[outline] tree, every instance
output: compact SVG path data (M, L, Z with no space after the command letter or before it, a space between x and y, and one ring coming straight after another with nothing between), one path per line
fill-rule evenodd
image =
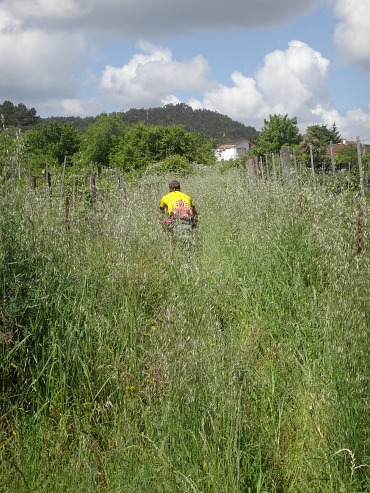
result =
M283 116L274 114L269 116L269 120L264 119L264 124L259 135L255 140L256 147L253 151L259 155L262 155L274 153L279 153L283 146L289 146L298 145L301 139L301 138L297 124L297 117L289 118L287 114Z
M23 103L19 103L16 107L12 102L8 101L4 101L4 103L0 105L0 115L2 115L2 125L3 129L12 126L16 126L24 128L28 128L34 126L39 121L40 117L36 116L36 112L35 108L28 109Z
M341 141L341 136L338 128L337 127L335 122L333 122L332 126L329 130L331 139L329 140L335 144L340 143Z
M300 150L302 158L302 161L308 164L310 163L311 150L312 148L312 154L314 167L318 168L325 164L329 157L328 153L329 149L330 137L327 133L327 129L326 125L312 125L307 128L306 132L300 144Z
M189 162L196 162L204 164L213 164L215 161L215 157L212 140L205 137L201 134L186 131L182 125L175 125L167 127L152 125L147 126L142 123L130 126L121 138L119 142L110 155L110 161L113 166L119 166L128 171L132 169L141 169L151 164L160 162L165 160L171 156L176 156L181 157Z
M314 164L315 167L320 167L328 161L329 148L330 142L337 143L341 141L341 137L335 123L335 121L330 129L327 125L315 124L307 127L306 132L300 144L301 153L303 157L303 161L310 162L310 146L312 147L312 151Z
M72 156L79 150L80 142L80 134L75 128L73 124L69 123L62 125L52 121L49 125L38 125L36 126L26 134L26 141L28 150L40 163L44 163L46 158L55 160L59 163L62 163L65 155Z
M89 126L82 136L81 149L82 161L86 166L91 162L104 166L109 166L109 155L115 152L113 151L126 131L126 126L123 122L118 114L111 114L109 115L104 113L99 116L94 124L89 125Z

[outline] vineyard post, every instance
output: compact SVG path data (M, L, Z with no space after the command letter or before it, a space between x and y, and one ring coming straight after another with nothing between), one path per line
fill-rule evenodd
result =
M336 185L336 179L335 168L335 164L333 148L333 143L331 140L330 145L330 149L331 161L332 167L333 181L333 185L335 191Z
M299 181L298 170L297 166L296 151L294 147L293 149L293 153L294 167L296 178L297 184Z
M291 170L290 155L289 146L283 146L281 149L281 162L282 174L283 182L286 183L290 183L291 179Z
M363 206L366 202L365 198L364 181L364 176L362 164L361 147L360 140L359 136L356 137L357 145L358 160L360 179L360 186L362 202Z
M264 174L263 167L262 156L260 156L259 160L261 175L263 181L264 179Z
M95 200L96 194L96 184L95 177L93 169L93 164L91 161L90 166L90 203L93 204Z
M46 186L46 195L50 200L51 198L51 176L48 170L48 158L46 158L45 176Z
M313 156L312 145L309 145L310 151L311 166L311 170L313 186L313 187L316 192L316 183L315 174L314 165Z
M27 158L28 156L28 173L29 181L31 184L31 178L30 163L30 157L28 154Z
M275 156L273 152L272 154L272 158L273 174L274 180L276 183L277 179L276 169L275 162Z
M69 197L67 194L66 199L66 229L68 232L70 228L69 221L69 210L70 206Z
M72 206L74 209L75 205L75 200L76 182L76 159L74 159L73 164L73 181L72 198Z
M60 193L61 199L64 195L64 183L65 177L66 165L67 157L65 154L64 159L62 174L61 187L61 191Z
M86 180L86 167L84 167L83 170L83 199L85 202L85 196Z

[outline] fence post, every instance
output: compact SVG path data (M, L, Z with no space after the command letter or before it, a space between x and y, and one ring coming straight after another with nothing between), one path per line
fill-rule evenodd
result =
M333 141L331 141L330 144L330 148L331 162L332 166L333 180L333 185L335 191L336 185L336 181L335 166L335 162L333 148Z
M268 157L266 153L265 157L266 165L266 179L269 180L269 174L268 161Z
M85 202L85 197L86 181L86 167L84 167L83 170L83 199Z
M35 191L36 189L36 177L32 175L30 177L30 187L32 191Z
M93 170L93 164L91 161L90 166L91 166L90 175L90 201L91 205L95 200L96 196L96 185L95 176Z
M316 191L316 183L314 167L313 154L312 149L312 145L309 145L310 150L311 168L312 177L313 185L314 190Z
M69 197L67 194L66 199L66 228L68 232L70 228L69 221L69 212L70 206Z
M290 156L289 147L284 145L281 149L281 160L282 174L283 182L289 183L291 180L291 171Z
M66 163L67 157L65 154L64 159L62 174L61 189L61 198L63 197L64 193L64 183L65 177Z
M356 137L357 145L358 161L360 177L360 186L361 192L362 204L366 203L365 197L364 182L364 177L362 164L361 147L360 140L359 136Z
M30 163L30 157L28 154L28 172L29 182L31 182L31 178Z
M74 158L73 165L73 181L72 198L72 206L74 209L75 205L75 198L76 180L76 161Z
M51 180L51 176L48 170L48 159L46 159L46 166L45 170L42 171L42 173L46 182L46 196L49 198L51 198L52 192Z
M274 180L276 183L277 179L276 169L275 162L275 156L273 152L272 154L272 158L273 174Z
M259 160L259 164L261 175L263 181L264 179L264 174L263 169L262 156L260 156Z

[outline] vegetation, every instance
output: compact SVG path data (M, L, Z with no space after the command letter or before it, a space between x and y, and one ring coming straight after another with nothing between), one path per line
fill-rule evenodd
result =
M254 151L257 155L263 156L267 154L270 155L274 153L278 154L283 146L291 146L298 145L301 139L301 138L297 124L297 118L289 118L288 115L270 115L269 120L264 119L264 125L255 140L256 148Z
M310 163L311 149L312 147L312 154L314 166L318 168L330 163L330 158L329 149L330 143L334 144L340 142L341 138L338 130L335 123L335 121L330 129L325 125L312 125L307 127L307 130L300 144L301 157L304 162Z
M270 180L252 184L236 167L220 174L217 166L203 168L181 180L183 190L193 197L200 215L198 242L190 253L173 244L161 230L157 215L158 203L172 175L146 175L134 185L127 184L126 194L109 187L108 173L99 178L98 187L107 193L92 206L79 195L67 218L56 196L49 200L42 189L29 193L27 180L18 177L16 161L14 173L1 174L0 261L1 290L0 363L0 416L2 427L0 492L138 492L215 492L336 493L340 491L367 492L370 486L370 420L368 410L370 362L368 356L370 315L368 297L370 287L368 218L358 214L358 194L350 193L333 194L319 186L315 194L303 169L299 187Z
M28 109L23 103L19 103L16 107L12 102L8 101L4 101L3 104L0 104L0 119L1 129L4 130L4 129L12 126L21 128L26 129L30 128L38 123L41 117L36 116L37 112L36 112L35 108Z
M204 109L194 110L189 106L183 103L178 104L169 104L163 107L144 109L130 109L126 111L117 112L116 115L127 125L131 125L139 123L146 125L164 126L183 125L186 131L201 133L208 137L220 141L225 133L224 140L253 139L257 132L255 128L233 120L226 115L222 115L216 112ZM90 117L84 118L72 117L54 117L41 119L41 122L46 123L51 121L55 121L61 124L68 123L73 123L79 130L85 130L88 126L96 121L97 117Z

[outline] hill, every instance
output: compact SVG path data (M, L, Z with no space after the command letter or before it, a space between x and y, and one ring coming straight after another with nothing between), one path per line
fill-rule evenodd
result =
M123 121L128 125L143 122L149 124L168 126L173 125L183 125L187 131L193 131L205 134L208 137L226 141L241 139L252 139L257 132L255 128L233 120L229 117L210 110L202 109L193 110L190 106L182 103L175 105L171 104L161 107L145 109L136 109L132 108L125 112L120 113ZM83 118L70 116L72 117L59 117L41 118L39 123L47 123L51 121L55 121L59 123L63 123L72 122L79 130L85 130L90 124L95 122L96 117L87 117Z

